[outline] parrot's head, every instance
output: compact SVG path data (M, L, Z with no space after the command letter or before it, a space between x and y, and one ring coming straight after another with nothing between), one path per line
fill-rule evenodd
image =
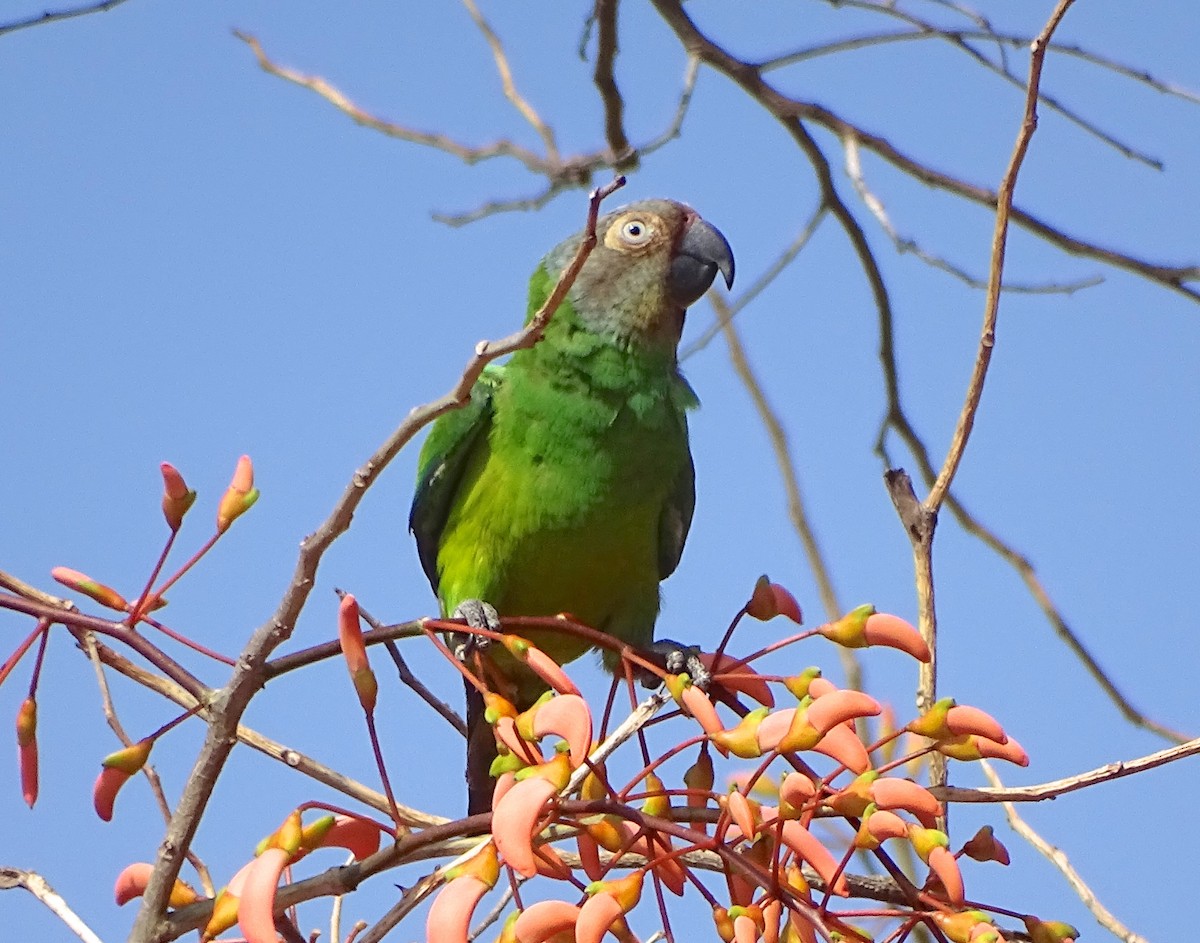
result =
M693 209L679 202L652 198L626 205L598 219L597 242L567 296L582 325L591 332L612 336L631 343L674 349L682 331L685 310L708 290L719 271L730 288L734 278L734 258L726 238ZM584 235L579 233L557 246L543 259L543 266L552 286L574 255Z

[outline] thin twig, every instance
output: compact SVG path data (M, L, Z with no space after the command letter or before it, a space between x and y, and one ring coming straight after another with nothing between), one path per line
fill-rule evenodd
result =
M619 0L595 0L593 15L597 30L597 50L593 81L600 95L604 110L605 122L605 133L614 167L625 172L637 166L637 156L625 132L623 121L624 102L616 82L614 67L619 48L617 26L617 15Z
M69 906L63 898L36 872L9 867L0 866L0 891L20 887L28 891L52 912L84 943L103 943L100 939Z
M976 803L993 802L1033 802L1053 799L1068 793L1144 772L1185 758L1200 755L1200 737L1185 743L1131 760L1113 762L1098 768L1053 781L1029 786L1015 787L974 789L946 786L933 791L943 801Z
M1088 909L1102 926L1127 943L1148 943L1147 939L1130 930L1104 906L1073 866L1064 852L1047 841L1022 818L1011 803L1005 802L1003 806L1008 821L1013 830L1040 853L1060 872ZM985 774L996 788L1002 788L1003 784L988 760L982 760L981 765Z
M1011 158L998 190L996 220L993 238L984 316L980 342L963 406L943 466L923 503L934 514L940 508L961 461L976 417L995 343L995 334L1009 223L1016 180L1037 125L1038 90L1048 41L1074 0L1059 0L1049 20L1031 47L1028 87L1023 119Z
M846 172L864 204L872 214L900 254L911 254L932 267L951 275L974 289L987 289L987 281L976 277L948 260L925 249L915 239L901 235L894 226L881 199L868 187L862 169L858 143L854 136L843 139ZM1099 275L1067 283L1030 284L1003 282L1000 290L1014 294L1062 294L1071 295L1080 290L1101 284L1104 280Z
M684 361L704 349L721 332L726 320L731 320L771 284L786 270L811 239L828 213L828 208L822 203L817 206L797 236L754 282L734 300L726 303L727 313L724 318L718 317L698 338L682 349L679 355L680 361Z
M70 9L54 11L47 11L23 20L14 21L0 25L0 35L50 23L107 11L123 4L126 0L105 0L87 6Z
M556 163L560 160L553 132L532 106L517 90L506 52L498 36L479 10L474 0L462 0L476 26L481 32L489 46L500 78L504 95L536 132L542 140L548 162Z

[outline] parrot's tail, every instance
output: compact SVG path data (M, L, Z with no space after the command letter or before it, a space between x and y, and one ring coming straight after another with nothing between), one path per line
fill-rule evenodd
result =
M465 774L468 790L468 815L491 812L494 783L490 770L497 753L493 730L484 717L485 705L482 695L468 682L464 682L466 690L467 757Z

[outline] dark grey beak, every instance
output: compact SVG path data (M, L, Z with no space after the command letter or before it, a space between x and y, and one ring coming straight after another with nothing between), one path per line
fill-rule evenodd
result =
M731 288L734 280L735 264L731 248L722 233L704 220L697 216L692 219L679 242L672 260L668 280L668 286L672 299L682 307L686 308L700 298L710 287L718 271L723 275L727 286Z

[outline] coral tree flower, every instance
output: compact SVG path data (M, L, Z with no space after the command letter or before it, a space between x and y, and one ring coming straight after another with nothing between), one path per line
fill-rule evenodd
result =
M785 588L778 584L772 583L767 576L763 575L757 581L750 599L745 607L748 615L761 621L767 621L781 615L798 624L802 624L803 620L801 609L794 596Z
M92 579L85 574L67 567L58 566L51 569L51 576L59 583L86 595L95 601L109 608L123 612L128 610L129 604L117 591Z
M114 885L114 897L118 906L122 906L128 902L144 894L153 873L153 864L137 862L127 866L119 875ZM198 902L201 898L188 884L177 879L172 888L168 902L169 907L176 909Z
M279 882L285 870L300 850L303 839L303 832L300 813L296 811L290 814L271 839L269 845L247 868L241 890L237 916L238 924L248 943L277 943L278 939L274 924L274 905Z
M894 615L876 612L870 604L858 607L834 622L822 626L816 630L826 638L848 648L860 648L876 646L891 647L905 652L921 662L929 662L931 655L928 646L919 633L910 623Z
M154 743L148 738L111 754L102 761L103 768L94 785L93 792L93 802L96 813L104 821L111 821L116 795L125 783L142 769L147 761Z
M36 804L39 788L38 746L36 736L37 720L37 711L36 700L32 697L28 697L20 705L16 720L16 736L17 740L20 777L23 797L30 809Z
M430 907L426 924L426 939L432 943L466 943L474 910L485 894L494 887L499 875L499 864L495 844L489 841L484 844L476 854L445 871L447 882Z
M230 483L219 504L217 516L217 533L224 533L234 521L252 507L259 497L259 491L254 486L254 475L252 462L249 456L244 455L239 458Z
M162 510L167 523L172 531L179 531L184 516L196 500L196 492L188 488L180 472L170 463L162 462L160 468L164 484L164 492L162 500Z
M339 643L356 692L364 711L368 714L374 713L378 691L377 679L370 666L361 628L359 607L354 595L346 594L339 603L338 626Z

